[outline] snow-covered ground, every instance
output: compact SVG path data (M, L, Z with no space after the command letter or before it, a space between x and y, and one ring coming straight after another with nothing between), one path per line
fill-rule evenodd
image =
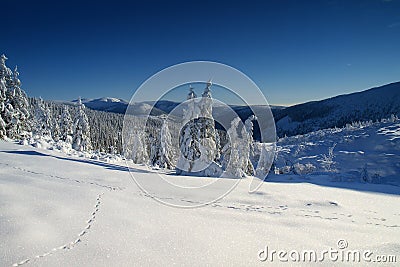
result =
M259 260L259 251L268 246L268 250L315 250L319 252L327 249L371 250L374 255L395 255L400 261L400 188L392 185L359 183L333 182L330 176L318 175L303 177L296 175L277 175L265 182L257 193L248 194L249 179L243 179L229 195L213 204L201 208L187 209L175 208L161 204L143 194L134 182L124 164L108 163L36 148L0 141L0 266L10 266L14 264L37 266L115 266L226 265L246 266L268 264ZM145 179L155 179L156 174L142 166L136 166L135 176ZM189 194L184 197L168 196L176 202L187 203L200 200L203 196ZM200 178L179 177L170 174L168 179L185 180L186 184L197 184ZM341 238L347 242L349 248L339 249L337 243ZM280 262L275 254L274 263ZM210 181L214 178L201 178ZM327 258L325 263L332 264Z
M280 170L280 172L294 172L288 168L293 166L300 170L307 165L313 166L312 171L314 174L329 173L332 178L340 181L357 182L366 181L372 183L379 183L390 184L400 186L400 120L395 117L391 117L393 118L373 123L372 122L356 123L347 127L321 130L303 135L283 138L277 143L277 158L276 165ZM330 148L332 150L331 157L329 155Z

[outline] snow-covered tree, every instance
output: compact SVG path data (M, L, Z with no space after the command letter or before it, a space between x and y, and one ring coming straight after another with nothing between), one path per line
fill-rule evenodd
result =
M23 138L29 132L29 119L30 115L29 110L29 106L26 94L20 87L21 83L19 79L19 75L17 67L16 67L13 73L5 64L6 58L3 54L0 58L0 79L2 95L3 101L2 99L3 104L1 108L1 116L5 126L7 136L14 139Z
M198 126L195 122L195 120L190 120L183 128L180 143L180 147L181 155L177 165L177 173L180 174L182 170L186 170L189 172L191 172L194 166L194 162L200 157L199 138L199 131Z
M4 79L5 85L5 86L9 87L9 83L10 85L12 81L12 73L11 69L9 69L6 65L6 60L8 59L3 53L0 57L0 79Z
M261 149L260 156L255 173L258 178L264 179L267 175L271 167L272 163L274 159L273 154L275 154L270 152L272 151L269 151L267 145L265 144L261 144Z
M240 117L236 117L235 119L231 121L231 127L228 129L227 134L229 138L229 142L226 144L222 150L223 158L223 165L225 169L225 173L229 176L241 178L247 175L254 175L255 171L250 159L250 151L252 144L253 140L248 131L246 125L242 125Z
M61 140L62 134L60 127L61 115L57 114L54 114L52 117L52 131L51 129L53 140L57 142L57 141Z
M149 142L150 152L149 160L149 164L154 166L159 165L160 153L161 147L160 143L160 139L150 134L149 139L148 137Z
M74 120L74 124L73 143L73 147L75 150L82 151L88 151L92 149L90 134L90 128L88 119L85 113L85 107L80 98L79 98L77 106L77 109Z
M251 116L247 118L242 129L242 135L243 141L241 144L242 147L241 150L242 155L241 156L244 161L247 160L247 166L246 171L245 171L247 175L254 175L255 173L254 167L250 159L254 157L254 149L253 130L254 126L252 121L256 120L256 116L252 115Z
M201 157L204 162L208 164L219 159L219 153L217 150L217 132L215 128L215 124L212 113L213 99L212 101L211 88L212 84L210 80L205 87L202 97L199 101L200 112L198 121L199 125L200 133L200 150L203 151Z
M240 158L240 143L241 141L238 134L237 130L241 121L239 117L237 117L231 121L231 125L227 132L229 138L229 142L225 145L222 151L223 155L223 167L224 165L226 175L238 178L244 177L246 167L244 166L242 161Z
M34 115L33 129L33 134L38 136L41 137L51 138L51 125L52 127L51 115L50 110L47 104L40 98L35 100Z
M61 140L66 142L72 144L73 128L73 122L70 114L69 109L67 105L64 105L59 123L60 126Z
M176 169L178 174L185 173L196 173L196 175L217 176L221 171L221 167L218 163L220 157L217 132L215 128L215 123L212 114L212 106L213 102L210 88L212 85L211 81L208 81L201 98L198 99L191 86L188 96L187 107L184 111L184 120L186 124L181 131L180 142L180 148L181 154L178 161Z
M6 125L4 119L3 121L3 116L5 109L6 93L6 89L5 82L4 78L1 78L0 81L0 139L3 139L6 135Z
M146 139L145 132L141 129L135 128L137 129L133 131L132 145L131 152L131 159L132 159L134 163L141 164L147 164L149 159L148 156L146 143Z
M199 112L200 112L196 103L196 95L194 92L192 87L190 85L190 90L187 99L187 109L184 110L184 120L186 123L183 127L181 131L180 142L180 151L181 153L177 163L176 170L177 174L181 174L183 172L191 172L194 166L194 162L200 157L199 139L200 131L196 122L199 116Z
M241 141L239 144L239 151L241 164L244 168L244 171L246 175L254 175L254 168L252 163L250 159L250 155L251 149L253 142L253 140L246 128L247 127L242 127L241 132Z
M169 130L168 123L166 119L164 119L161 129L160 134L160 145L159 162L159 166L165 168L171 169L173 166L173 160L174 154L173 156L172 141L171 134Z

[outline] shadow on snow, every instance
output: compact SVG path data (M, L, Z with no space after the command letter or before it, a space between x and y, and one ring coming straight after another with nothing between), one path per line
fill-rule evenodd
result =
M149 171L123 166L118 165L99 161L88 159L80 159L70 158L52 155L50 155L35 151L0 151L0 152L14 154L33 156L40 156L56 158L56 159L63 160L71 161L81 163L89 164L102 167L109 170L123 171L126 172L132 171L140 173L151 173L151 171Z

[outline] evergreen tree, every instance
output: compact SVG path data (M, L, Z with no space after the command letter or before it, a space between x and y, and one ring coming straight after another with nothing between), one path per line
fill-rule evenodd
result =
M8 87L12 80L12 74L11 69L8 68L5 63L8 58L3 54L0 57L0 79L4 79L5 86Z
M254 175L255 173L254 167L252 163L250 158L254 157L254 149L253 130L254 126L252 121L257 119L254 115L252 115L245 120L244 126L245 126L242 130L242 134L243 142L241 143L242 147L242 154L243 160L247 161L248 162L243 164L247 164L246 173L248 175Z
M131 157L134 163L141 164L147 164L149 159L148 160L148 156L146 144L146 137L144 132L142 129L136 128L133 132L132 144Z
M237 130L241 121L239 117L237 117L231 121L231 127L228 129L227 133L229 137L229 141L224 147L222 151L223 155L223 165L225 169L225 173L229 176L240 178L245 175L245 169L247 165L243 167L243 162L241 161L240 154L240 143L241 141L238 134Z
M258 178L264 179L267 175L273 163L274 157L273 158L273 153L270 152L265 144L262 144L260 155L260 156L255 173Z
M5 110L6 92L5 82L4 78L1 78L0 81L0 139L4 139L2 138L6 137L6 125L4 120L3 119L4 112Z
M90 151L92 148L90 136L90 128L88 119L85 113L85 107L80 98L79 97L78 103L77 110L74 121L73 147L75 150L82 151Z
M254 168L250 159L250 154L252 143L252 136L251 138L246 128L247 127L242 127L241 132L241 140L239 143L239 152L240 158L239 156L240 162L241 167L242 166L243 170L246 175L254 175L254 172L255 174Z
M160 151L159 156L160 154L159 161L159 166L165 168L171 169L173 167L173 163L172 163L174 155L173 156L172 141L171 134L169 130L168 123L166 119L164 119L160 133Z
M215 124L212 113L212 106L213 102L211 92L212 82L208 81L201 98L198 99L191 86L190 87L187 104L187 109L184 110L184 120L186 124L181 131L180 140L180 151L181 153L176 168L178 174L195 172L196 175L215 176L221 172L221 166L218 164L220 156L219 149L219 136L215 128Z
M4 54L0 56L0 86L1 94L0 115L2 121L1 123L0 129L4 128L7 136L14 139L25 137L30 129L29 128L29 106L26 94L20 87L21 83L19 79L19 75L17 67L15 69L13 73L5 64L7 58Z
M53 140L57 142L57 141L61 140L62 134L60 127L61 115L60 115L56 113L52 117L52 134Z
M181 131L180 140L180 156L176 168L177 175L183 172L192 172L193 167L196 160L200 158L200 150L199 143L200 131L196 122L199 116L200 111L196 103L196 98L197 96L194 92L192 87L190 85L189 92L187 99L187 109L184 110L184 120L186 123Z
M60 127L60 132L61 136L60 137L62 141L72 144L73 126L72 118L71 117L68 106L64 104L63 109L59 123Z
M149 164L154 166L159 165L160 154L161 150L160 139L155 136L154 137L151 133L148 139L149 141L150 151Z
M42 137L51 138L51 123L52 125L50 110L46 103L40 98L35 100L34 117L33 129L33 134L37 136Z
M217 137L217 133L215 128L215 124L212 113L212 100L211 89L212 82L208 81L206 87L199 102L200 110L199 122L200 136L200 149L202 153L201 157L205 164L209 165L210 163L215 161L219 159L219 154L217 151L217 143L216 139Z

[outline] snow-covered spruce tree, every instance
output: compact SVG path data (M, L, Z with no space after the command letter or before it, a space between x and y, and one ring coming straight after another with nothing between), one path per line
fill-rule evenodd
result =
M225 169L225 175L238 178L245 176L245 171L247 164L244 167L243 161L240 157L240 146L241 140L239 137L237 130L241 121L239 117L237 117L231 121L231 125L227 132L230 141L226 144L222 150L223 158L223 166Z
M6 92L5 81L3 77L0 81L0 139L4 139L5 136L6 138L6 125L4 121L2 116L3 116L5 110Z
M218 164L220 164L221 156L221 148L222 150L221 143L221 138L218 130L216 130L215 133L215 140L216 148L215 155L215 159Z
M187 109L184 109L184 119L187 123L183 127L181 131L180 140L180 156L176 168L176 173L181 174L185 172L191 172L194 166L194 162L200 157L199 140L200 131L196 122L200 112L197 106L196 101L197 96L194 92L192 87L190 85L189 93L187 97Z
M242 139L240 143L239 144L239 151L241 164L244 168L244 171L246 175L254 175L255 171L252 163L250 159L250 155L251 149L253 142L253 140L249 133L246 129L246 127L242 127L241 134Z
M26 95L24 91L20 88L21 84L17 67L15 69L13 73L6 65L5 62L7 58L3 54L0 58L0 78L2 85L1 84L2 89L5 94L4 106L1 116L4 122L7 136L13 139L25 138L30 130L29 116L30 117L28 100ZM4 85L6 89L4 92Z
M149 159L147 151L146 141L146 137L145 133L143 129L137 128L133 130L133 135L131 149L131 159L132 159L134 163L141 164L147 164Z
M82 151L90 151L92 148L90 136L90 128L89 124L88 119L85 113L85 107L80 98L79 98L77 106L77 110L75 115L73 127L74 131L73 132L73 145L72 145L75 150Z
M30 131L29 118L30 118L29 105L28 98L25 92L20 88L21 84L20 80L19 79L19 73L17 68L16 66L13 75L14 97L11 101L15 109L19 110L19 132L23 131L25 132Z
M181 174L183 169L189 172L191 172L194 166L195 161L200 158L199 137L199 131L198 126L195 120L191 120L183 127L182 131L180 143L180 147L181 155L178 162L177 167L177 174Z
M213 103L212 100L211 89L210 89L212 85L211 81L208 81L201 98L199 102L200 110L199 120L200 138L200 143L201 158L207 165L215 161L219 160L219 154L217 151L217 132L215 128L215 124L212 113L212 107Z
M4 79L5 86L7 87L11 87L12 79L12 70L7 67L5 61L6 63L7 58L3 53L0 57L0 79Z
M151 133L148 139L149 148L150 148L149 164L153 166L157 166L159 165L160 153L161 147L160 143L160 139L156 136L153 136Z
M60 131L61 137L60 135L61 140L72 145L73 127L73 122L70 114L69 109L67 105L64 105L63 108L60 120L59 119L59 124Z
M254 117L250 117L247 121L247 125L241 125L241 119L237 116L231 123L231 127L228 129L227 134L229 138L229 141L222 150L223 158L223 165L225 169L225 173L226 175L239 178L248 175L254 175L255 171L252 163L250 159L250 154L253 143L253 139L251 134L252 128L252 120L254 120Z
M52 129L51 129L53 140L57 142L60 140L61 140L62 134L60 127L61 115L57 114L53 114L52 119Z
M261 146L260 159L259 159L255 173L256 176L262 179L264 179L267 175L270 169L274 159L273 155L274 154L269 151L267 146L263 143Z
M174 154L173 156L172 141L171 134L169 130L168 123L166 119L164 119L161 129L160 134L160 142L159 165L160 167L165 168L171 169L175 166L173 164L173 160Z
M40 98L39 99L35 99L34 116L33 128L32 130L34 135L38 137L43 137L49 139L51 139L51 126L52 122L51 119L50 110L47 104Z
M250 159L255 157L254 156L254 147L253 132L254 126L253 121L257 119L255 115L250 115L246 120L244 124L245 127L242 130L242 137L244 140L243 144L242 142L243 148L243 155L244 159L247 158L247 163L246 174L249 175L254 175L255 173L254 167Z

